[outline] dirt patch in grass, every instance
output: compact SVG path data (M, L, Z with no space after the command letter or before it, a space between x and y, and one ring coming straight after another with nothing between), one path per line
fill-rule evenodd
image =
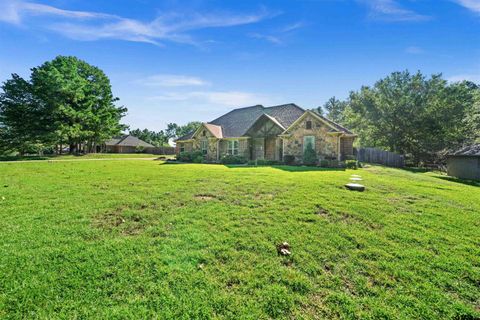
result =
M93 227L104 231L117 233L126 236L137 235L143 232L147 225L148 220L147 222L146 218L136 213L126 212L127 208L123 207L120 207L115 210L98 215L95 217L92 223Z
M209 201L213 200L217 198L217 196L210 194L196 194L194 197L195 199L203 201Z
M327 216L329 213L329 211L321 206L317 204L316 207L315 213L316 215Z

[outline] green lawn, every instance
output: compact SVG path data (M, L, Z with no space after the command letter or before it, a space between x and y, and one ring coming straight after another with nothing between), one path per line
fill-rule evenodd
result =
M68 154L64 155L56 155L34 156L0 156L0 161L21 161L44 160L74 160L97 159L114 159L137 158L155 158L162 157L173 158L174 156L169 155L165 156L152 154L140 153L127 154L105 153L91 153L93 154L79 155L72 155Z
M166 164L159 161L99 161L0 163L0 318L144 318L175 319L362 318L419 319L446 318L471 319L480 316L480 186L453 181L432 173L417 173L375 166L357 171L315 170L299 167L228 167L220 165ZM368 190L363 193L348 191L342 187L353 173L361 175ZM292 247L290 257L277 256L276 245L286 240Z

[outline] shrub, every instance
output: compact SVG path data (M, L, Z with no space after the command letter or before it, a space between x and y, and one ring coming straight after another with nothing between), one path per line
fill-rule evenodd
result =
M221 159L221 163L226 164L243 164L247 162L246 158L242 156L234 155L224 155Z
M193 162L194 160L195 159L201 157L203 161L203 155L201 151L195 151L193 152L182 152L177 156L177 160L183 162Z
M204 162L204 158L203 155L199 155L195 156L192 160L193 163L202 163Z
M315 165L317 162L317 156L315 151L311 145L309 144L308 144L304 152L303 159L303 164L306 165Z
M330 165L330 161L325 159L321 159L323 160L320 160L320 166L323 167L329 167Z
M359 168L360 167L361 167L358 161L356 160L346 160L345 163L347 169L353 169L355 170Z
M144 153L145 151L145 147L143 146L139 146L141 145L135 147L135 152L138 153Z
M285 155L283 158L284 163L287 165L293 165L295 162L295 156L291 155Z

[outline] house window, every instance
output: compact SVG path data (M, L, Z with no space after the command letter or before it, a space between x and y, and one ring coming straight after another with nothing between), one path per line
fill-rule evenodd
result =
M312 121L306 121L306 129L312 129Z
M185 152L185 148L184 144L181 144L180 147L180 152Z
M206 136L206 131L204 130L203 129L202 136Z
M201 150L204 155L207 154L208 148L208 141L206 140L201 140L200 143Z
M239 141L237 140L228 140L227 153L231 155L238 155L239 149Z
M305 151L308 145L310 145L314 151L315 149L315 137L313 136L304 136L303 150Z

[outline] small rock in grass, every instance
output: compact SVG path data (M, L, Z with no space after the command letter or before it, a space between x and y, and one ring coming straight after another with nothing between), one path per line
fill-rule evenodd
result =
M346 188L353 191L358 191L363 192L365 190L365 186L361 185L362 184L353 183L349 183L345 185Z
M357 177L353 177L349 179L352 181L361 181L364 179Z
M284 242L278 245L277 246L277 251L278 255L288 256L291 255L290 246L287 242Z

